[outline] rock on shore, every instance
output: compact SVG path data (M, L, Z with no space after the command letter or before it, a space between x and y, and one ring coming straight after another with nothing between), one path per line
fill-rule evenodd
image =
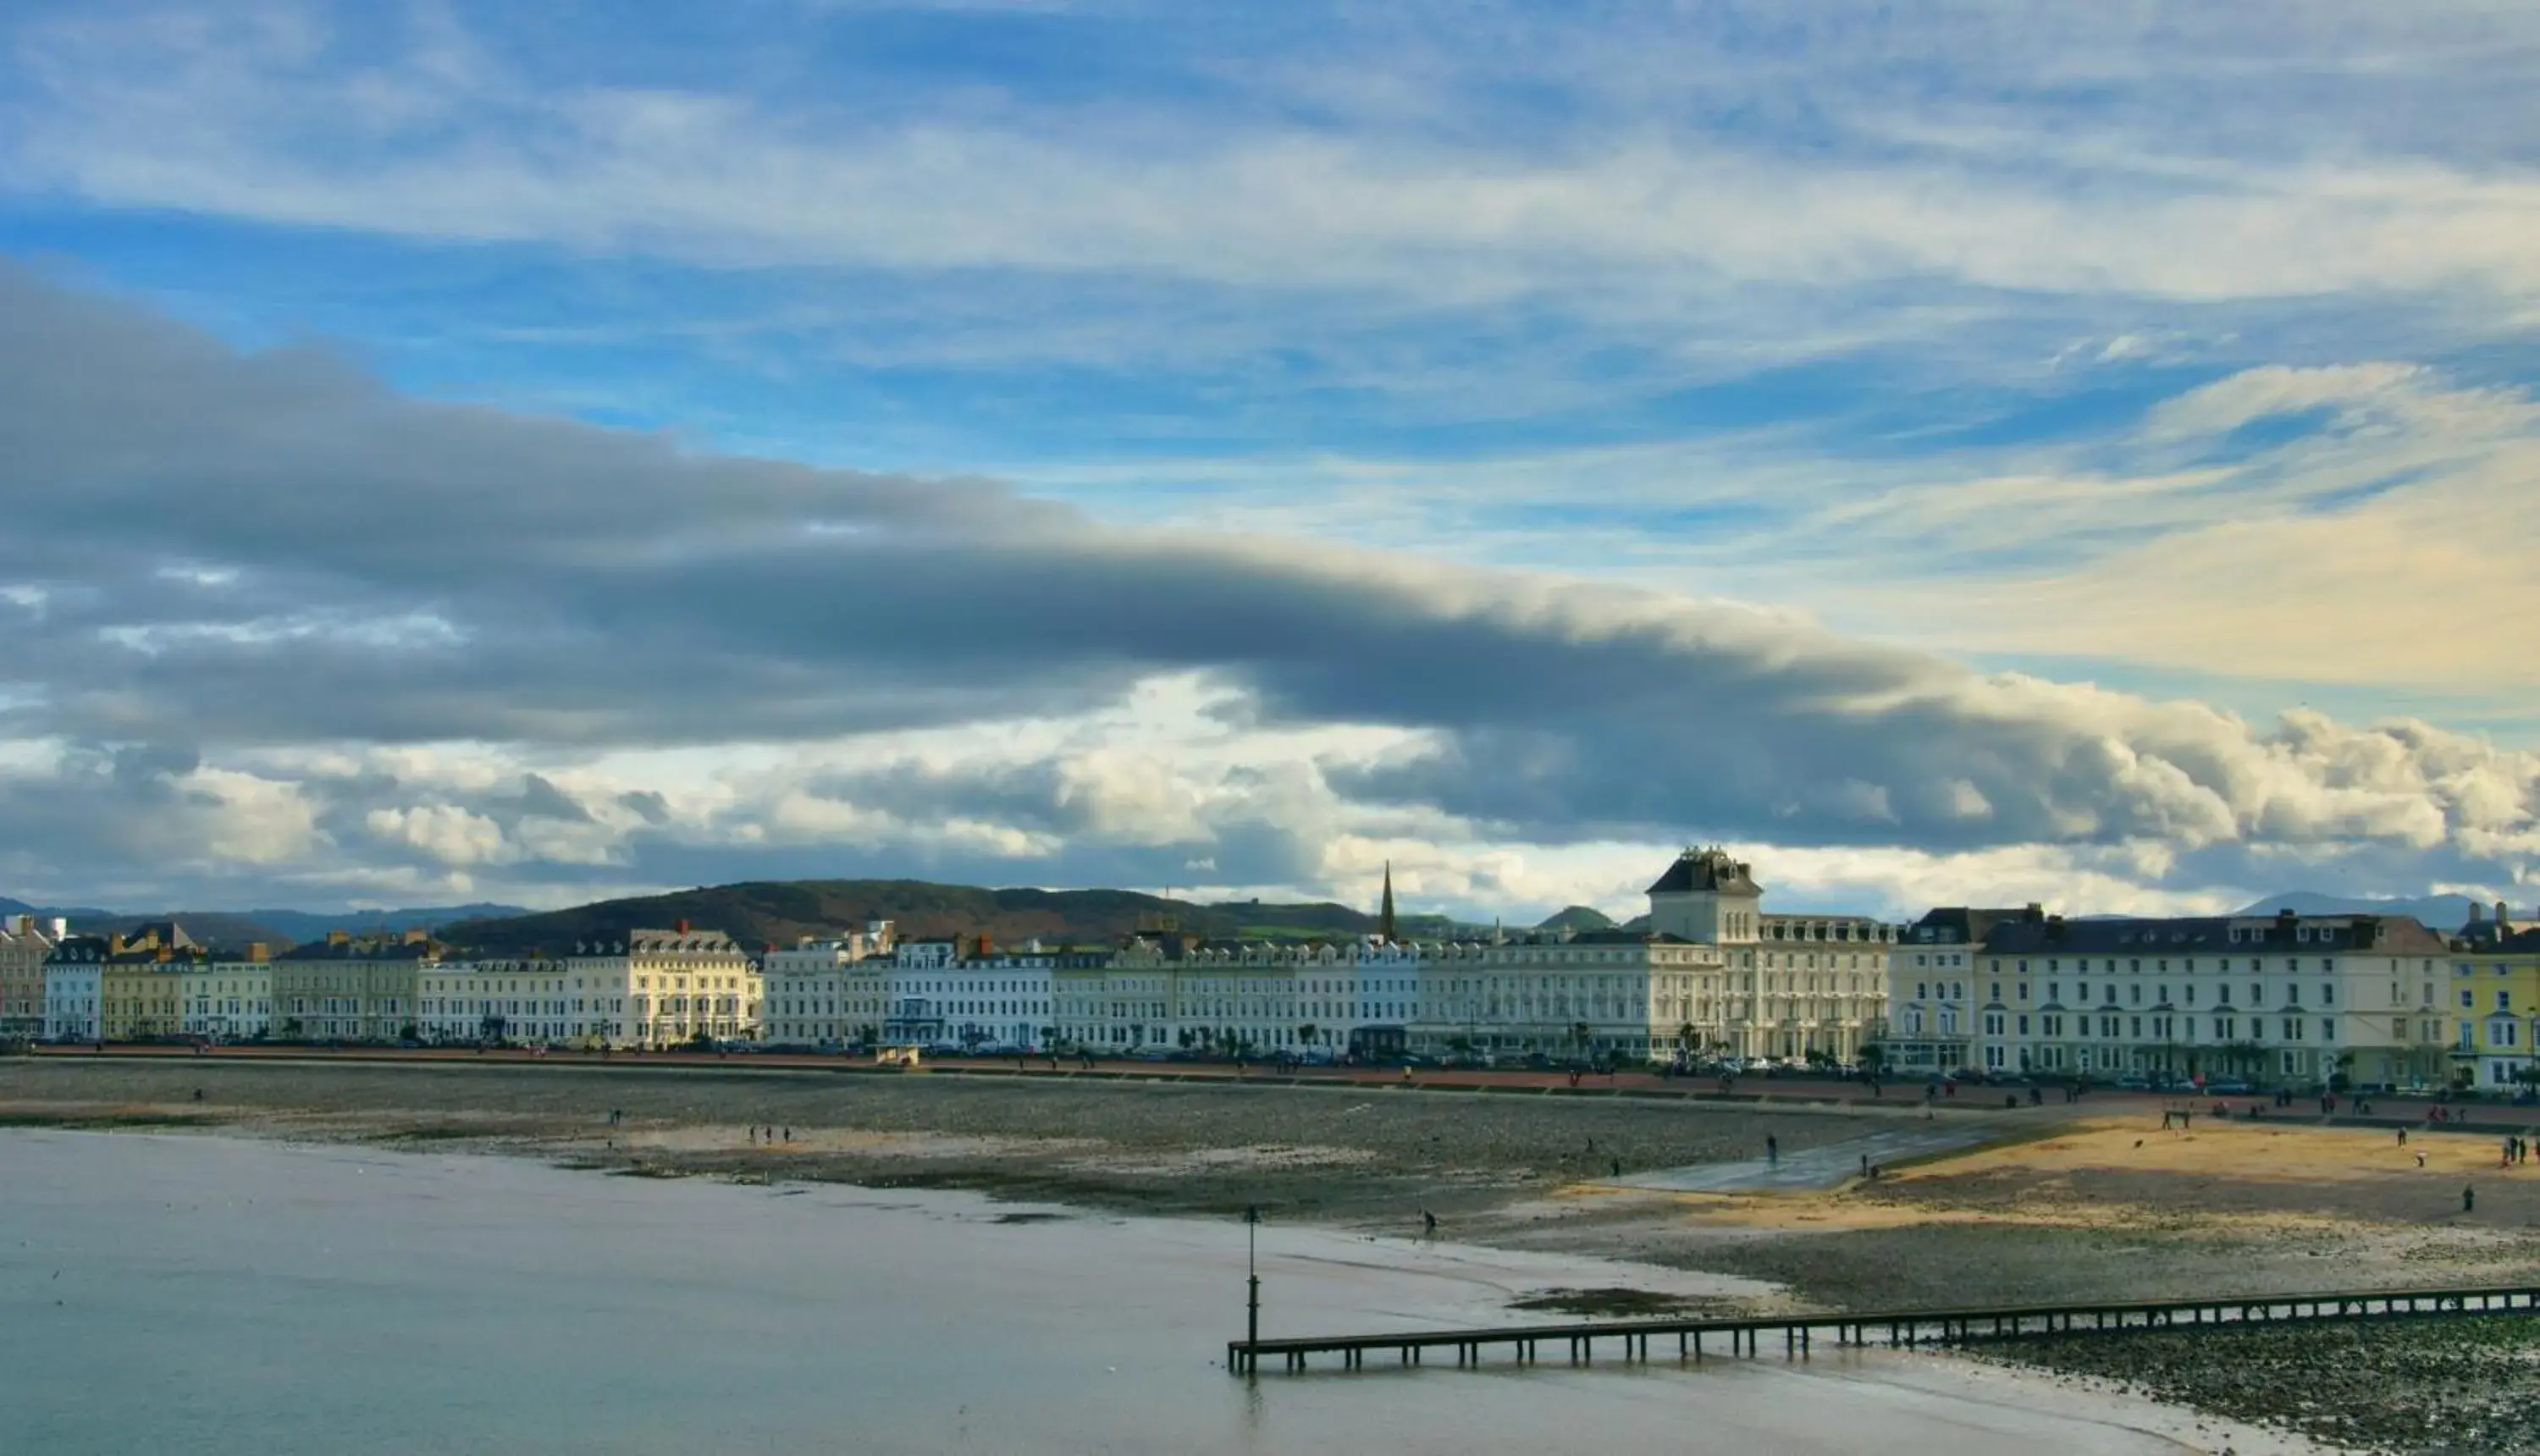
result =
M2430 1456L2510 1456L2540 1452L2540 1319L2517 1316L2451 1316L2413 1320L2094 1334L1979 1343L1968 1352L1982 1358L2115 1381L2157 1399L2247 1421L2268 1424L2352 1450Z

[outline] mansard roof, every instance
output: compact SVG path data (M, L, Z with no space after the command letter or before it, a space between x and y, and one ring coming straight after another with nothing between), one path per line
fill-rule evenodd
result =
M2284 917L2123 918L2067 920L2060 917L2022 918L1997 925L1982 943L1986 952L2009 954L2087 954L2228 953L2234 951L2363 951L2433 956L2445 953L2444 939L2411 917L2349 915Z
M1644 893L1651 894L1710 892L1761 896L1763 889L1753 878L1750 865L1733 860L1723 848L1715 847L1699 850L1688 847L1657 881Z

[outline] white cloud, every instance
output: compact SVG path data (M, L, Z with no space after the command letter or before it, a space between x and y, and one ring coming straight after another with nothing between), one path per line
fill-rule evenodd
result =
M452 805L433 804L406 808L386 808L369 811L364 822L373 834L384 840L420 851L435 861L454 867L490 863L505 855L506 846L501 827L490 819Z

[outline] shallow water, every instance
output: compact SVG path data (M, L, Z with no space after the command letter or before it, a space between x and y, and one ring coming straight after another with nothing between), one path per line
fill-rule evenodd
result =
M1703 1448L1762 1452L2175 1452L2176 1414L1905 1354L1627 1367L1336 1372L1236 1381L1221 1369L1225 1340L1240 1331L1245 1230L1238 1224L1075 1214L1014 1221L1015 1209L957 1195L606 1177L501 1158L299 1146L209 1137L0 1131L0 1414L11 1449L51 1453L653 1453L1031 1451L1129 1453ZM1516 1320L1507 1300L1542 1288L1645 1282L1690 1293L1734 1286L1706 1277L1273 1226L1262 1233L1266 1336Z

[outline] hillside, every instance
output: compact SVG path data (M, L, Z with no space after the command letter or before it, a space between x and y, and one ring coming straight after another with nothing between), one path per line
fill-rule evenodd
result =
M1616 924L1609 916L1591 907L1581 905L1572 905L1539 922L1537 929L1548 930L1598 931L1614 929Z
M450 942L489 952L560 951L581 940L612 938L636 928L666 928L682 919L699 928L726 931L745 945L790 944L800 936L833 934L880 918L892 921L903 939L985 934L1002 946L1037 938L1045 944L1104 944L1166 917L1182 930L1213 937L1305 938L1370 934L1376 927L1376 917L1335 903L1282 904L1252 901L1205 905L1123 890L992 889L909 880L839 880L744 883L604 902L555 912L457 923L441 931Z

